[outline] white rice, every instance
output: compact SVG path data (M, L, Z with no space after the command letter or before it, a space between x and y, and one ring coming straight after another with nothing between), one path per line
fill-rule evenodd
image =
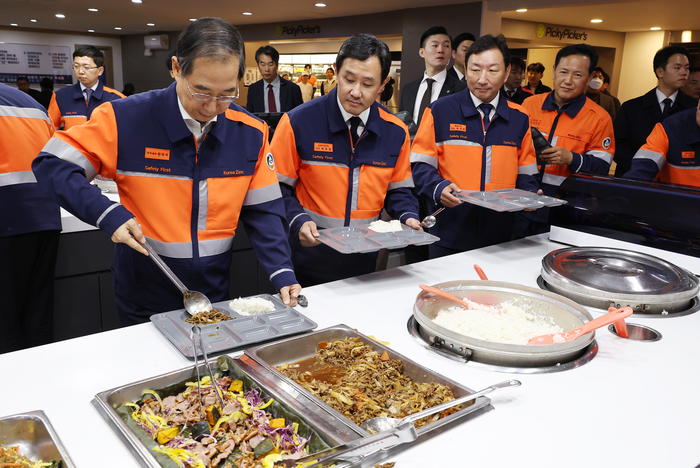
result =
M400 231L403 229L399 220L392 220L388 222L380 220L378 220L369 224L368 228L375 232L382 233Z
M241 315L256 315L271 312L275 310L275 306L273 302L259 297L253 297L251 298L239 298L229 302L229 307Z
M433 321L437 324L452 331L478 339L501 343L526 345L530 339L540 335L555 333L560 333L564 331L560 326L556 325L552 317L540 315L533 312L524 310L527 306L522 304L518 305L511 301L500 304L497 308L501 310L501 314L494 313L484 309L479 310L467 309L458 306L441 309Z

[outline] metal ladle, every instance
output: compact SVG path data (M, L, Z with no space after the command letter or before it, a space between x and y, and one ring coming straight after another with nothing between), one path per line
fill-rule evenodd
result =
M361 423L360 427L371 433L377 433L383 431L389 430L402 424L415 421L474 399L492 392L500 388L513 387L521 386L521 382L517 380L509 380L488 387L478 392L458 398L410 415L401 419L386 417L377 417L369 419Z
M445 207L442 207L437 210L432 214L428 216L426 216L420 224L420 226L428 228L432 228L436 223L436 217L439 213L445 209Z
M185 286L146 241L143 245L148 252L150 257L183 294L183 300L184 306L187 312L192 315L201 312L207 312L212 310L211 302L202 292L188 290Z

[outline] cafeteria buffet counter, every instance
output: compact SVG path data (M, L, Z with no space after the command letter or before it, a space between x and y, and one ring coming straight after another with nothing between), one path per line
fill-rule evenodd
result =
M522 381L522 387L498 391L490 395L494 409L439 434L424 436L412 445L395 450L386 461L397 461L397 468L448 466L506 467L662 466L693 467L700 463L697 441L700 434L700 400L696 394L700 383L700 340L695 336L700 329L700 313L670 318L631 317L628 322L646 325L660 332L664 338L656 342L627 341L617 337L604 328L595 334L600 349L591 362L572 370L547 374L506 374L478 368L441 357L418 345L406 330L419 284L431 284L460 279L477 280L472 264L479 264L491 279L535 287L542 259L548 252L567 246L550 240L548 233L491 247L305 289L310 307L300 310L322 328L343 323L389 343L390 347L420 364L476 391L511 377ZM0 416L43 408L77 467L115 467L138 466L136 460L90 403L98 392L193 365L150 323L87 336L0 356L0 367L5 371L0 390ZM618 246L634 249L634 245L580 234L587 245ZM685 257L679 265L700 274L700 259ZM601 312L589 309L596 318Z

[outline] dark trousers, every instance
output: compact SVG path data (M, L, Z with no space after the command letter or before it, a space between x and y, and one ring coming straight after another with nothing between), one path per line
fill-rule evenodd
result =
M115 297L117 310L121 327L123 327L150 322L150 316L159 313L158 311L153 311L134 304L115 292ZM182 307L184 308L184 303Z
M3 303L0 307L0 353L10 352L53 342L54 276L60 231L41 231L0 238L0 297Z

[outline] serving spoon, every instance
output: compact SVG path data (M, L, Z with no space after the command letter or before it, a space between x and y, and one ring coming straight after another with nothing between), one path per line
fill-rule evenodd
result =
M631 307L626 307L615 309L611 307L608 313L586 323L582 326L567 332L543 335L532 338L528 341L528 345L547 345L572 341L588 333L597 329L608 325L614 322L622 321L626 318L632 315L633 311Z
M458 303L467 309L475 309L477 310L484 307L488 308L488 312L497 314L501 314L501 311L497 308L489 305L481 304L471 301L459 298L443 290L426 285L419 285L419 287L425 291L448 299L454 301Z
M425 417L453 407L460 404L470 401L492 392L500 388L515 387L520 386L521 382L517 380L509 380L490 386L478 392L449 401L407 416L402 419L387 417L377 417L369 419L361 423L360 427L370 433L376 433L388 430L408 422L413 422Z
M432 228L436 223L436 216L446 208L442 207L435 211L433 214L426 216L420 224L420 226L428 228Z
M187 288L172 271L162 259L152 248L147 241L142 244L148 252L150 257L183 294L183 301L186 311L191 315L201 312L207 312L212 310L212 306L210 300L203 293L196 291L192 291Z

